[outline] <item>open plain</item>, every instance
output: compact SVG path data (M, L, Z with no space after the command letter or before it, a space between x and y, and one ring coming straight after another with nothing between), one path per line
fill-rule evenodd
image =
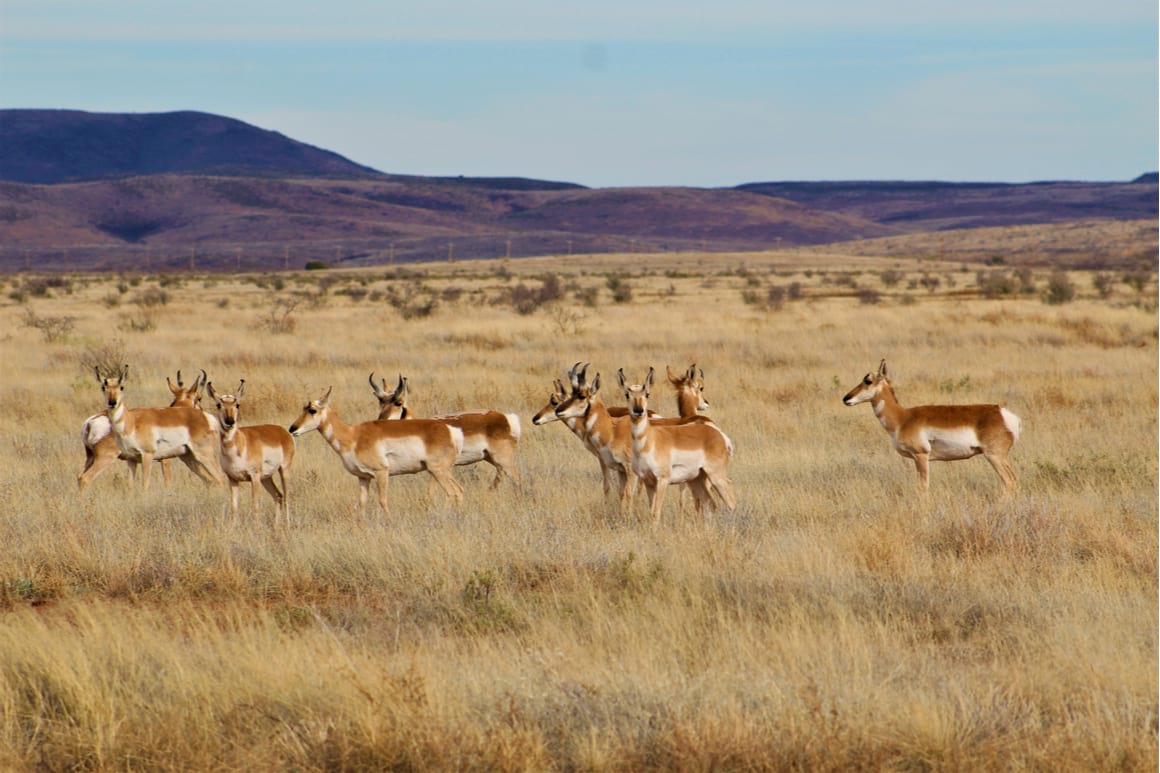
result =
M1154 273L1083 273L813 251L799 253L611 255L251 275L7 275L0 303L0 384L5 416L0 449L0 767L22 770L464 770L1153 770L1157 768L1157 317ZM345 422L372 420L378 408L366 378L407 376L415 415L486 407L520 414L519 488L480 465L455 469L466 499L456 507L421 474L391 480L389 516L356 511L358 484L316 432L298 438L289 488L290 527L274 523L274 502L262 493L260 519L228 517L226 486L206 486L177 463L172 486L130 491L124 462L78 493L82 421L105 407L93 372L128 365L127 406L167 405L166 377L205 370L219 392L246 379L243 424L288 424L327 389ZM558 378L577 360L602 374L604 402L622 406L616 369L639 381L648 367L703 368L710 414L736 446L730 470L739 506L701 523L671 492L656 530L640 502L624 516L602 494L597 461L561 423L532 426ZM902 404L999 402L1023 418L1022 434L1010 457L1021 482L1010 499L984 459L932 464L930 494L919 495L914 465L896 454L869 406L844 407L840 398L884 357ZM674 416L673 394L662 378L652 394L657 409Z

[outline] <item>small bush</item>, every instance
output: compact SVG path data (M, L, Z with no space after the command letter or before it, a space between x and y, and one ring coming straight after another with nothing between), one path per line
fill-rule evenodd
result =
M156 310L149 308L144 308L136 313L123 315L120 323L117 328L123 331L139 333L150 332L156 329L157 325L157 314Z
M80 369L86 378L92 376L95 368L104 376L111 376L120 372L122 367L129 359L124 342L118 338L98 346L91 346L78 353L77 360Z
M1096 273L1092 279L1093 286L1102 299L1107 299L1112 294L1114 281L1113 275L1106 273Z
M534 312L540 307L541 303L538 291L521 282L510 288L509 293L509 302L518 314L523 315L528 315Z
M1138 293L1142 292L1145 286L1149 284L1151 280L1151 276L1150 272L1144 271L1131 271L1124 274L1122 278L1123 282L1132 288Z
M158 288L148 288L138 293L132 300L133 303L146 307L153 307L167 305L170 299L170 295L166 290Z
M783 287L779 285L769 287L766 298L767 307L773 310L780 310L783 306L787 297L787 290Z
M866 305L875 305L879 303L881 299L881 293L875 289L864 287L858 290L858 298L860 303Z
M755 290L751 289L743 289L741 292L741 300L747 305L759 305L762 300L761 294Z
M626 303L632 300L633 292L631 285L628 281L617 275L613 275L606 278L606 284L612 295L612 300L616 303Z
M1073 301L1076 292L1075 287L1065 271L1057 270L1050 275L1046 288L1041 296L1044 302L1050 305L1059 305Z
M575 299L587 307L594 308L598 305L599 288L593 286L577 289L574 294Z
M329 268L328 264L320 260L309 260L304 265L304 269L308 271L312 271L325 270Z
M903 274L897 270L887 269L880 272L879 277L883 285L890 287L896 286L903 279Z
M1002 296L1015 294L1017 287L1013 278L1003 271L996 271L984 272L980 271L976 276L976 283L981 293L985 298L992 299Z
M45 342L56 343L66 339L72 332L75 327L76 317L65 315L43 317L36 314L33 309L27 308L22 321L24 326L39 330Z
M293 297L274 297L270 302L265 312L258 320L257 327L272 334L288 334L293 333L296 327L296 319L292 316L294 311L301 302L301 298Z

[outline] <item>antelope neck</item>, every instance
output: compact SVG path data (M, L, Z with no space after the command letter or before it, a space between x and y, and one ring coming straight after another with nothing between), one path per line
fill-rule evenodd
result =
M319 421L318 428L319 432L334 450L341 453L344 447L351 445L351 426L343 423L333 409L327 408Z
M871 404L876 416L887 431L893 432L900 424L899 413L903 410L899 403L891 385L886 381L884 386L875 393L871 400Z

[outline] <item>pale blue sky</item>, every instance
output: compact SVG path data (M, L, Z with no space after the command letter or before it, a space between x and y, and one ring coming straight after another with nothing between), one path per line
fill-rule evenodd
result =
M369 0L198 0L0 0L0 106L143 112L191 109L228 115L330 150L386 172L438 175L524 176L602 186L649 185L725 186L764 180L917 179L997 181L1128 179L1158 168L1158 24L1156 0L925 0L786 2L782 0L591 0L568 3L528 0L373 2Z

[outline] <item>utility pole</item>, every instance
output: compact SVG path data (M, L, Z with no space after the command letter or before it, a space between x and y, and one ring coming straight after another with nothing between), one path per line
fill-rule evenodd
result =
M191 273L195 271L196 248L195 246L191 248L189 267Z
M242 248L238 247L236 251L236 273L240 273L241 269L241 262Z
M393 264L395 260L395 243L391 242L389 246L389 263Z
M448 243L448 261L449 263L454 261L453 250L453 243Z
M511 239L506 240L506 249L505 258L510 259L511 255Z
M289 261L289 249L288 245L284 247L284 271L288 271Z

